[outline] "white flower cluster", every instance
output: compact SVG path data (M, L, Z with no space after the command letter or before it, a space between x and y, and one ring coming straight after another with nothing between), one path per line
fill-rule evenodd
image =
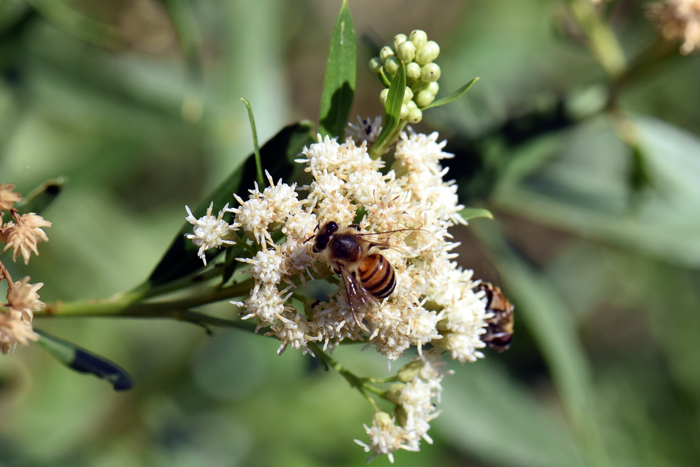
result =
M416 134L410 131L402 134L395 150L395 161L389 170L384 170L384 162L371 159L364 141L358 146L350 137L343 145L328 137L304 149L298 163L304 163L314 180L308 185L299 189L307 194L300 200L296 186L278 182L276 186L268 175L269 186L261 192L257 186L246 201L237 196L240 207L226 210L235 213L235 223L230 225L208 212L208 219L187 218L195 225L195 233L189 236L200 247L200 256L204 259L203 249L232 243L230 232L240 229L257 244L258 252L253 258L239 258L248 264L255 285L247 300L231 302L246 309L243 319L258 319L258 329L269 326L281 342L280 353L289 346L309 353L308 342L319 342L330 351L344 339L361 339L363 330L370 329L369 338L379 352L394 360L412 345L420 349L428 343L445 351L460 362L473 361L482 356L478 349L485 347L480 337L485 331L485 300L473 290L472 272L463 270L454 262L448 227L465 222L459 214L463 207L458 204L455 184L442 180L447 171L441 167L439 160L453 156L442 151L446 142L437 143L438 134ZM361 233L399 232L382 236L393 247L380 252L394 268L396 289L376 307L352 310L341 279L337 291L325 301L308 301L302 313L290 304L291 291L316 272L330 279L333 262L313 253L310 239L318 227L332 221L343 227L353 224L359 211L365 214L358 220ZM274 242L272 232L284 233L283 241Z
M256 253L237 260L249 265L248 274L254 284L248 298L232 303L245 309L243 319L257 319L257 329L270 328L267 334L280 340L279 354L289 347L313 354L312 343L331 351L342 341L366 339L390 361L395 360L413 345L421 356L414 362L420 368L407 378L398 378L405 383L389 390L387 396L396 406L395 416L381 411L375 412L371 427L365 427L369 438L368 444L356 441L374 456L386 453L393 462L392 453L399 449L418 451L421 438L431 443L428 433L431 420L438 416L434 402L439 400L442 378L447 374L441 368L445 354L463 363L484 356L479 350L486 345L481 339L491 315L487 310L483 291L476 292L471 270L464 270L457 265L448 228L456 224L466 224L460 213L455 183L442 180L447 171L439 161L453 156L443 151L446 142L437 142L437 133L426 135L404 131L395 147L394 160L390 167L369 157L366 139L377 125L369 120L359 122L368 126L355 128L357 143L350 137L342 144L328 137L304 149L298 161L313 178L308 186L300 187L279 182L275 185L268 174L269 186L262 191L256 185L247 200L236 197L240 207L226 210L235 214L234 224L229 225L208 213L209 220L190 220L197 226L211 226L190 236L197 245L223 246L226 242L213 240L217 233L240 230ZM378 239L365 254L381 254L393 268L395 284L388 297L358 308L352 287L346 288L344 282L353 270L338 278L339 264L328 251L314 252L314 238L334 221L339 229L357 224L359 235ZM306 280L324 279L337 284L337 289L325 300L315 300L305 295ZM433 349L421 352L428 343Z
M374 414L371 427L364 426L369 439L369 445L357 439L355 442L364 448L365 452L374 452L368 461L379 455L386 454L393 464L394 459L392 453L400 449L412 451L418 451L421 438L432 445L432 440L427 434L430 427L429 422L438 416L440 412L436 410L434 400L439 402L442 389L441 382L444 376L452 372L443 372L442 367L445 363L437 351L431 351L414 360L409 366L417 366L421 367L410 382L390 390L390 399L397 405L398 420L385 412L379 411Z

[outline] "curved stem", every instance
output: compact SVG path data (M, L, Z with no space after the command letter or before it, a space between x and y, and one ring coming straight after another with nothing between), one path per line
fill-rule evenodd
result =
M309 342L308 346L318 358L324 362L327 366L331 367L347 380L350 385L358 390L368 401L374 410L378 410L376 403L369 394L368 390L375 389L366 387L364 384L363 378L358 377L330 356L324 352L315 344Z
M254 287L254 279L249 279L242 282L223 288L216 286L210 287L200 293L182 298L170 300L146 302L142 301L146 296L142 288L138 287L132 291L121 293L106 299L88 300L64 303L57 301L49 304L41 310L35 312L34 316L127 316L136 317L141 316L145 317L165 315L171 310L181 310L240 296L247 294Z

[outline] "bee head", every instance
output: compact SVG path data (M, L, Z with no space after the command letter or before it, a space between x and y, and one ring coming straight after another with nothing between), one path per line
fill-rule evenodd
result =
M326 249L331 238L335 232L337 232L339 227L337 223L333 221L330 221L325 224L319 229L319 233L314 236L315 238L313 250L316 253L320 252Z

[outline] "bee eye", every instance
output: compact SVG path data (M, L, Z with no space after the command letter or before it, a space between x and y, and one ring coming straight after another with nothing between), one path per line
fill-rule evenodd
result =
M332 221L329 221L326 227L327 232L332 233L338 230L338 225L336 222Z

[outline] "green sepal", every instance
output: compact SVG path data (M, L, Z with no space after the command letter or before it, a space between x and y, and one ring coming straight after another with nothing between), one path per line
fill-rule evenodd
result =
M319 133L323 136L338 137L341 142L343 139L353 101L356 84L357 50L354 26L347 0L343 0L332 35L330 48L321 101L319 121Z
M20 202L15 205L19 212L24 214L32 212L39 214L47 208L58 196L61 193L64 182L62 178L48 180L35 189Z
M283 178L288 179L294 177L294 173L300 170L300 164L294 163L294 159L305 146L314 142L312 135L313 123L306 120L285 127L260 149L262 164L274 179ZM175 236L170 246L148 279L149 286L161 285L189 275L203 268L202 260L197 256L198 247L184 236L192 231L192 225L186 220ZM197 218L204 216L212 200L214 216L228 203L233 203L232 193L236 193L243 198L247 198L249 190L254 188L257 170L254 155L250 154L192 213ZM206 253L208 260L222 252L216 249ZM230 222L232 215L228 213L223 218Z
M425 110L436 107L444 105L450 103L463 95L481 78L476 77L470 81L466 84L458 89L448 96L437 100L420 109Z
M493 214L489 210L481 208L465 208L458 214L464 219L468 221L472 219L481 218L487 218L493 220Z
M389 136L393 134L394 130L399 126L401 109L405 92L406 84L405 65L402 63L399 69L392 79L385 106L385 113L382 131L375 142L372 148L379 148L383 146Z
M116 391L128 390L132 388L133 384L131 376L122 368L110 361L106 359L69 342L63 340L34 328L36 333L40 336L37 343L62 364L72 370L82 373L91 374L110 383Z

